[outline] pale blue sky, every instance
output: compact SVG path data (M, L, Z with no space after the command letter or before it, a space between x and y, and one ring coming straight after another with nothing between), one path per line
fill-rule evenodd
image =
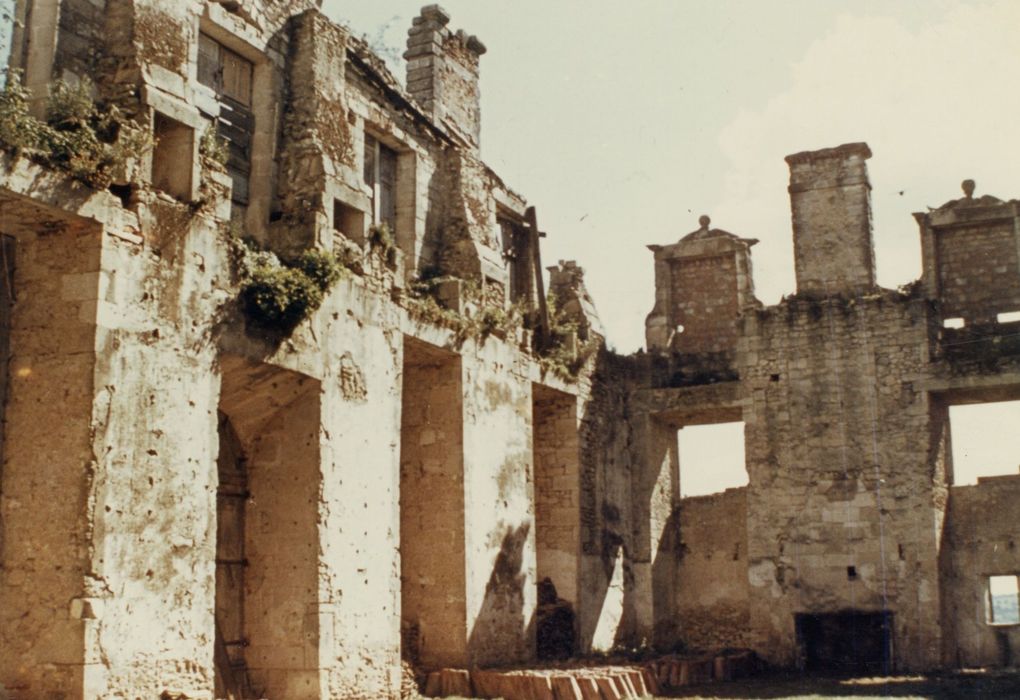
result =
M715 226L762 241L752 250L758 296L769 305L794 289L786 154L853 141L869 142L879 282L893 288L921 275L917 227L910 214L960 196L960 181L975 178L978 191L1009 199L1020 197L1020 90L1015 89L1020 70L1020 0L634 0L448 0L441 4L453 15L451 26L478 35L490 50L482 59L483 158L536 206L545 231L544 262L575 258L588 272L587 281L614 347L628 353L644 345L644 320L654 301L652 257L645 244L671 242L697 227L698 215L708 213ZM954 442L958 483L973 481L974 473L1015 472L1020 452L1004 439L1020 421L1020 407L954 408ZM424 3L414 0L324 1L324 11L399 57L412 19ZM684 488L703 493L744 479L740 457L718 454L719 437L706 428L704 447L688 444L688 462L703 451L718 473Z

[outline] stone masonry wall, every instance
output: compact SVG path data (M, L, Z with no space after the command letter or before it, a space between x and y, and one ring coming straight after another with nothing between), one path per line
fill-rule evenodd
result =
M677 562L675 586L677 619L677 639L685 648L713 650L729 647L736 648L749 646L750 601L748 580L746 488L737 488L713 495L685 498L679 502L679 519L680 555Z
M1020 265L1017 255L1016 234L1011 221L993 227L973 226L939 231L935 239L939 264L938 271L939 294L944 318L963 317L967 323L995 322L997 313L1020 310Z
M824 296L844 292L860 292L874 288L875 271L870 200L870 185L865 161L872 155L867 145L858 143L817 151L794 154L786 158L790 168L790 184L797 290L799 294Z
M942 577L944 622L946 628L945 663L963 667L1016 666L1020 655L1020 626L994 626L988 623L988 577L994 575L1020 575L1020 550L1017 545L1018 535L1016 525L1020 516L1020 477L1014 475L979 479L977 485L952 487L950 491L946 533L942 558L944 568Z
M533 389L533 439L534 449L537 568L536 579L541 581L548 577L554 584L559 597L573 603L577 601L577 562L579 546L579 454L576 397L546 390L537 385Z
M748 519L752 628L768 661L789 665L795 660L794 613L848 609L893 611L895 618L894 644L899 664L908 669L930 668L938 664L940 644L937 574L938 532L931 524L941 522L945 499L937 458L941 427L927 396L908 379L923 372L927 341L926 305L887 294L867 299L787 302L746 319L744 363L740 372L753 400L745 416L745 450L749 470Z
M99 465L90 445L96 330L93 313L105 279L100 270L99 230L58 227L46 233L20 235L16 244L15 293L10 339L11 356L9 397L5 411L4 460L0 477L0 676L14 697L37 697L50 693L83 692L84 636L95 624L95 612L82 606L83 588L103 589L102 573L95 571L88 555L91 548L89 528L96 505L90 490Z
M427 350L416 352L408 346L405 356L401 434L400 529L401 543L401 616L407 642L406 655L428 668L465 664L468 658L465 592L465 523L462 392L460 363L458 357Z

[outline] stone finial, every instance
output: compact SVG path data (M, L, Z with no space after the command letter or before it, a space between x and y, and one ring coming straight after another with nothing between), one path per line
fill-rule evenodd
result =
M451 21L451 15L443 8L437 4L432 4L421 7L420 16L426 20L430 20L435 22L442 26L446 26Z
M965 179L961 184L962 189L967 200L968 199L972 199L975 189L976 184L974 180L970 179Z
M707 215L703 215L699 217L699 223L702 231L707 231L711 222L711 218Z

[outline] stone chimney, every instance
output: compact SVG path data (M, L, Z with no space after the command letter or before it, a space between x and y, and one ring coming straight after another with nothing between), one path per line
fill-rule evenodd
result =
M404 54L407 64L407 89L415 99L438 124L448 129L466 145L476 148L480 145L480 114L479 59L487 50L479 39L462 31L452 32L447 27L451 16L437 4L423 7L408 33L407 50Z
M866 143L851 143L828 149L794 154L786 157L790 170L790 191L793 223L797 291L799 295L821 297L842 294L859 294L875 288L875 270L869 183L866 164L872 153Z

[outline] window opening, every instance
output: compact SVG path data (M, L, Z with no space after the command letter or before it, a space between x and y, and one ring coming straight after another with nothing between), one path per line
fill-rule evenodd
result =
M363 240L365 231L365 214L360 210L347 204L335 198L333 210L333 225L334 231L349 239L359 242Z
M500 228L502 252L508 274L510 298L513 302L531 296L530 261L527 235L519 224L508 218L498 217L497 222Z
M153 132L155 145L152 156L152 165L151 180L154 187L182 201L191 200L192 178L192 161L194 149L194 130L188 126L157 112L154 118Z
M730 422L714 424L683 426L678 432L681 497L699 496L722 492L726 489L748 485L748 479L744 451L744 422Z
M1020 587L1017 575L996 575L988 577L988 623L994 625L1013 625L1020 624Z
M1008 401L977 404L953 405L949 409L951 431L953 483L957 485L975 485L979 477L997 476L1018 474L1020 462L1020 445L1015 437L1017 433L1016 427L1020 424L1020 401Z
M232 182L232 203L241 211L248 204L251 167L251 146L255 120L251 108L253 73L253 63L227 48L206 34L199 34L198 81L215 91L220 108L216 123L218 136L226 142L228 150L227 170Z
M396 191L397 169L397 153L374 137L366 133L365 140L364 169L364 181L372 190L372 224L379 225L385 223L392 233L396 231Z

